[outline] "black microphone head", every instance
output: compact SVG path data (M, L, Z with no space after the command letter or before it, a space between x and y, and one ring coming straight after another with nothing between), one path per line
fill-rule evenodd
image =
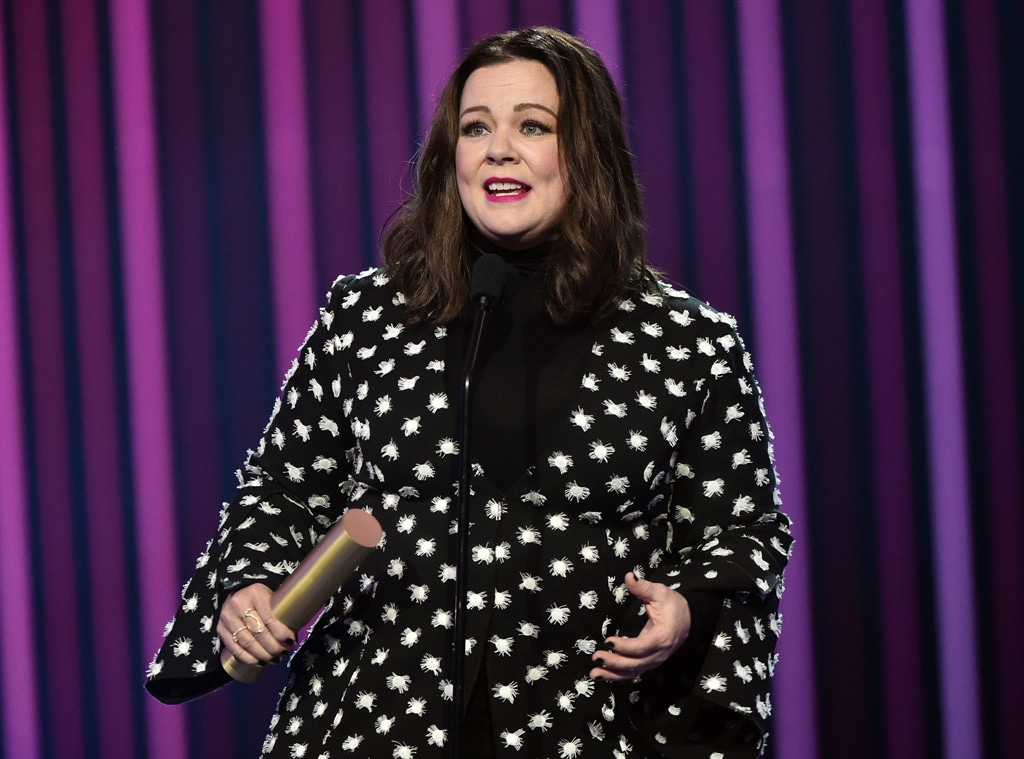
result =
M507 265L505 261L500 255L493 253L485 253L474 263L471 274L471 299L483 310L490 310L498 303L504 290L507 271Z

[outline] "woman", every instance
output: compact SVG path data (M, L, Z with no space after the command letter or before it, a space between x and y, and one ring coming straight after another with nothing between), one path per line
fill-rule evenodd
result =
M259 447L246 461L246 476L188 586L146 686L168 703L195 697L227 681L217 659L221 645L247 665L275 662L292 648L296 635L270 613L270 593L348 507L367 509L383 524L385 542L336 595L290 663L291 675L264 747L265 757L441 756L451 750L447 710L453 691L447 656L451 644L454 576L449 541L457 501L458 403L471 316L469 270L481 253L499 253L510 270L502 301L485 330L472 404L473 467L466 605L467 710L461 755L543 757L755 756L763 749L789 529L779 503L767 426L751 365L731 318L662 282L645 261L641 204L613 83L596 52L564 32L538 27L487 38L470 50L445 89L419 162L416 187L385 236L382 268L339 279L300 353Z

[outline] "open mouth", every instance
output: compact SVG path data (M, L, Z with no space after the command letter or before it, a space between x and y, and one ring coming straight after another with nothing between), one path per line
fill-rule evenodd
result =
M485 188L489 195L496 197L506 197L524 194L530 190L530 186L522 183L511 181L491 181L485 184Z

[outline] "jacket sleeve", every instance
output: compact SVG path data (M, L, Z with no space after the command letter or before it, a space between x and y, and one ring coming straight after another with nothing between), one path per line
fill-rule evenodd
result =
M672 535L667 562L647 572L647 579L665 583L690 601L694 622L690 638L672 658L634 683L628 694L632 719L651 746L667 756L707 756L712 746L723 758L756 756L762 748L770 707L770 682L781 621L778 610L783 573L791 548L789 520L781 511L769 429L751 362L730 316L710 314L713 334L701 341L699 354L704 362L698 408L676 423L680 430L679 454L675 466L670 513ZM638 603L635 632L643 625L642 607Z
M349 280L338 280L292 366L257 450L249 452L235 497L222 507L218 529L196 562L195 572L184 587L177 612L165 628L164 642L147 669L146 690L165 703L180 703L203 695L230 681L219 662L221 643L216 631L222 600L232 590L258 581L275 590L344 511L344 475L352 435L343 418L341 395L344 342L337 312L347 300Z

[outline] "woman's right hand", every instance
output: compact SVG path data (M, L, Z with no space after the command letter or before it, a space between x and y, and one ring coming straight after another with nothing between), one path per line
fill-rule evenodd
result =
M296 633L283 623L275 618L271 610L272 591L265 585L257 583L239 589L225 598L217 626L217 632L222 642L222 648L240 662L249 665L264 666L269 663L275 663L295 645Z

